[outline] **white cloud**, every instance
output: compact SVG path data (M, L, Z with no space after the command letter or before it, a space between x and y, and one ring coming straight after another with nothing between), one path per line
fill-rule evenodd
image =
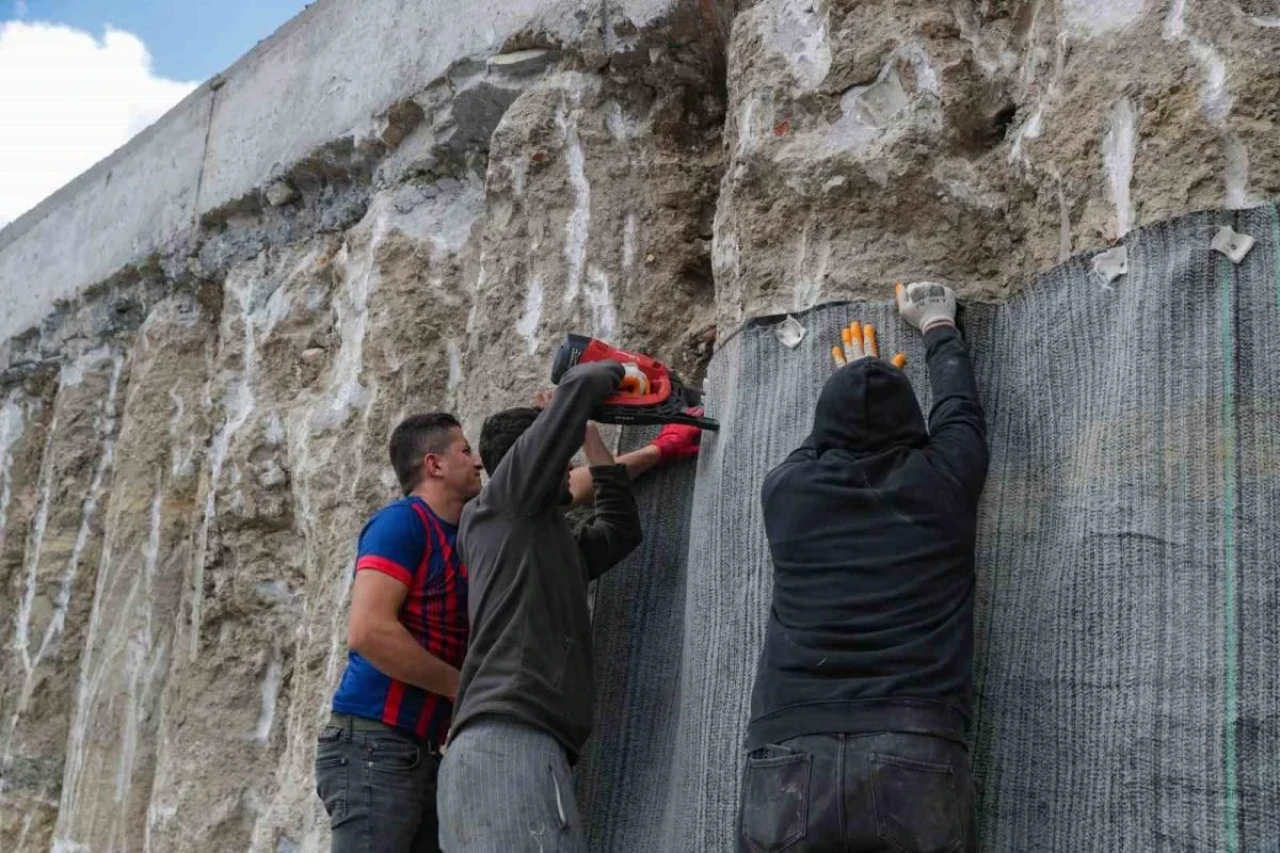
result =
M86 32L61 25L10 21L0 24L0 224L16 218L147 127L196 87L196 83L174 81L154 76L145 44L133 34L108 27L101 41Z

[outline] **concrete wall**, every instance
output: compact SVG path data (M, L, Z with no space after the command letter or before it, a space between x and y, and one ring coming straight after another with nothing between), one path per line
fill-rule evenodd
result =
M328 141L368 133L378 113L441 76L451 64L464 57L497 54L504 41L536 16L552 38L579 29L593 4L550 0L440 0L408 4L395 0L320 0L290 21L223 73L199 88L147 130L0 232L0 342L38 324L58 302L191 234L200 215L242 198ZM643 0L632 19L662 12L669 3Z
M0 232L0 341L39 323L57 300L65 298L190 232L195 222L197 196L209 118L214 94L208 83L191 94L155 124Z

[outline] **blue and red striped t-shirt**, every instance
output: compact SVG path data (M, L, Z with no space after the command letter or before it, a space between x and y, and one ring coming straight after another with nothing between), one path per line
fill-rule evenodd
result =
M399 580L408 587L408 595L399 612L399 620L428 652L457 669L462 667L468 641L467 576L455 547L457 527L441 520L422 499L411 496L391 504L374 515L360 534L355 571L376 570ZM452 712L451 700L387 676L355 651L349 651L348 663L333 701L333 711L380 721L440 744L446 738Z

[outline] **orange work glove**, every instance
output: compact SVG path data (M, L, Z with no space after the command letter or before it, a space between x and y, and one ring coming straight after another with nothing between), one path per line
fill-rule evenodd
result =
M840 345L832 348L832 356L838 368L865 358L879 358L877 332L873 325L855 321L842 330L843 349ZM903 370L907 362L905 355L898 352L890 362L896 367Z

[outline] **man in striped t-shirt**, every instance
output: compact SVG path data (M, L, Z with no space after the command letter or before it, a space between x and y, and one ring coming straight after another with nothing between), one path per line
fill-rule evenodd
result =
M453 415L434 413L409 417L392 432L390 457L405 497L375 513L360 535L351 599L348 664L333 701L331 719L318 740L316 759L317 790L331 819L333 853L372 850L401 853L437 850L436 777L440 760L439 747L447 736L468 636L467 574L454 545L462 506L481 490L481 465Z

